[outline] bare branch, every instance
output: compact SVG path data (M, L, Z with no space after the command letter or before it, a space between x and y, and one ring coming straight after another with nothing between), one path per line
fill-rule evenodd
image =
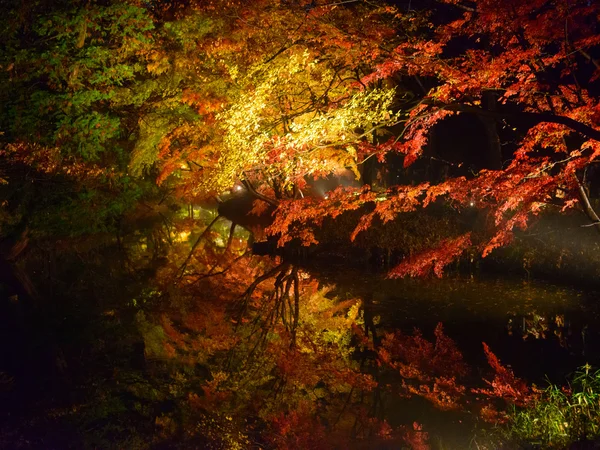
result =
M203 238L204 238L211 228L221 217L219 214L206 228L200 235L197 239L185 260L178 270L179 275L178 280L182 278L185 272L185 270L195 250Z
M264 201L269 204L275 207L276 207L280 204L277 201L261 194L258 192L256 190L250 181L246 178L245 179L241 181L244 185L252 195L259 199Z
M583 185L575 173L573 175L577 183L580 197L581 198L584 211L592 223L585 226L595 226L596 231L600 232L600 218L597 214L593 208L591 204L588 196Z

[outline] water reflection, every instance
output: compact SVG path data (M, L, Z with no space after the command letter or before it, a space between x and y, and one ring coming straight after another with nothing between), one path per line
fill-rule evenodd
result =
M135 274L147 266L142 291L125 304L113 303L102 315L115 329L130 318L134 329L123 343L123 362L94 386L94 395L71 410L59 411L66 417L75 416L94 436L89 437L97 448L109 448L119 436L134 436L159 448L316 448L469 448L475 426L484 419L501 420L508 403L525 402L533 392L524 380L543 382L546 374L562 384L565 374L586 362L597 363L600 344L594 294L549 284L505 279L454 278L422 280L395 280L342 266L301 266L276 258L249 255L248 234L212 213L196 213L202 220L175 219L160 232L124 236L120 244L131 249L126 262ZM0 373L0 391L9 385L4 373ZM481 342L490 346L487 355Z
M229 430L223 445L242 445L253 440L268 448L352 448L377 441L377 448L425 444L426 436L444 441L445 448L464 448L471 438L472 418L478 416L499 420L498 400L511 391L521 403L532 392L518 376L537 381L546 375L563 377L565 367L574 368L586 357L586 324L591 320L584 292L550 284L503 279L452 278L427 280L386 280L381 275L330 267L301 267L282 260L248 255L231 246L234 229L224 222L210 233L197 231L190 252L179 251L172 265L178 288L169 292L171 310L145 319L164 329L161 358L176 361L192 361L206 372L189 377L201 386L201 391L188 393L191 423L203 435ZM498 361L512 364L517 376L477 375L490 372L481 343L485 341L491 350L486 359L496 361L494 370L513 374ZM485 388L485 380L505 380L493 389ZM146 344L146 352L156 344L156 332ZM160 275L166 280L172 279L167 270ZM235 235L243 249L243 236Z
M263 445L281 449L295 441L298 448L327 448L322 445L353 448L358 441L397 446L425 440L426 433L444 440L446 448L467 446L473 415L485 414L496 421L501 415L491 398L502 394L476 386L484 380L474 381L475 367L488 372L480 342L485 341L508 362L518 343L556 339L560 348L575 349L569 340L578 324L570 318L581 312L581 292L548 285L497 280L454 279L389 281L376 275L308 269L277 259L228 255L227 251L214 252L211 248L223 248L217 236L207 236L207 243L196 247L195 257L186 256L185 274L179 273L178 303L184 303L185 317L170 320L165 344L171 347L170 358L194 358L210 375L198 380L203 390L190 396L190 405L219 423L220 417L228 417L237 424L238 437L228 443L264 438ZM505 385L503 392L520 392L520 400L531 393L517 376L512 378L515 386ZM220 321L218 331L210 328L211 317ZM441 417L432 411L455 411ZM210 431L205 422L200 422L203 434ZM207 291L218 297L212 300L206 298ZM478 401L468 398L479 391ZM253 427L244 426L252 417Z
M598 337L585 330L596 320L589 294L559 286L522 280L461 278L392 280L343 266L299 266L277 258L252 256L246 252L248 236L214 214L206 214L203 227L196 221L184 239L172 239L168 263L157 272L155 289L137 315L137 323L144 340L147 377L165 385L161 399L170 399L179 406L154 418L163 441L205 448L423 448L439 440L444 448L468 448L477 420L501 420L510 402L523 404L533 392L523 380L543 382L546 375L562 383L565 373L586 362L598 359L591 349L600 349ZM481 342L489 344L487 356Z

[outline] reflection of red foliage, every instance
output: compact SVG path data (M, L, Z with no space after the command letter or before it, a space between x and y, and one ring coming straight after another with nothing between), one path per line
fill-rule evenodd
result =
M278 373L289 383L299 386L313 386L321 382L326 382L333 386L348 386L368 392L375 388L377 384L370 375L340 365L338 358L330 352L336 347L324 348L314 345L310 354L304 353L296 348L290 349L288 342L282 339L282 341L269 343L267 350L268 354L278 355L274 357ZM300 335L300 342L305 346L311 344Z
M480 409L479 413L479 417L485 422L495 424L500 424L504 423L508 420L506 414L497 410L494 406L490 405L485 405Z
M436 378L432 387L428 385L424 384L417 387L413 386L408 386L409 391L413 394L421 396L428 400L437 408L444 411L451 410L456 410L460 408L460 402L466 390L464 386L457 384L455 378Z
M483 343L484 350L489 364L495 372L495 376L493 381L486 381L493 389L480 389L474 390L474 392L484 394L490 397L504 399L517 405L521 406L529 402L534 394L524 381L516 377L510 369L502 365L498 358L489 348L487 344Z
M290 411L286 413L281 413L272 419L270 438L274 447L281 450L326 449L331 448L330 446L325 427L317 420L306 404L301 404L298 409Z
M436 340L434 344L423 337L420 331L416 329L412 336L405 335L399 331L385 335L379 354L379 360L393 366L399 363L412 366L421 373L448 378L465 376L467 372L467 366L464 362L463 358L454 341L444 334L443 327L440 322L434 332Z
M385 440L391 439L393 433L393 429L386 420L384 420L379 423L379 427L376 435Z
M415 330L413 336L407 336L399 332L387 334L384 338L381 346L378 350L378 360L380 364L388 366L398 371L404 380L404 387L408 393L421 396L429 400L437 407L442 410L458 409L466 388L457 383L455 379L463 377L467 374L467 367L455 343L444 334L441 322L435 329L435 344L423 338L419 330Z
M414 257L409 257L396 267L389 272L389 278L400 278L408 275L415 277L427 275L433 271L436 276L441 277L445 267L452 262L465 251L471 243L470 237L470 233L468 233L453 239L448 239L441 242L439 246L431 250L420 253Z
M414 421L412 429L408 429L406 426L403 433L402 438L407 445L413 450L429 450L430 448L428 443L429 437L428 433L423 431L422 425Z

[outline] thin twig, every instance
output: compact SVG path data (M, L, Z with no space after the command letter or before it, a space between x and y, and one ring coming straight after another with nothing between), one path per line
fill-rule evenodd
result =
M215 218L200 235L192 247L187 257L183 263L178 270L179 275L178 276L178 280L181 280L185 272L185 270L195 250L199 244L202 239L204 238L211 228L221 216L217 215Z

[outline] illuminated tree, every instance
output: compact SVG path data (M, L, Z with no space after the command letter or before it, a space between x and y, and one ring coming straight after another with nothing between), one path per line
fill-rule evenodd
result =
M199 74L204 83L192 85L184 92L184 100L200 111L207 111L203 120L184 124L166 137L161 145L163 171L160 179L183 168L187 172L186 189L200 196L223 193L239 180L252 190L264 191L271 199L297 196L306 183L306 177L318 177L349 168L359 178L360 144L373 141L377 130L396 124L398 103L403 97L397 90L382 83L367 88L360 80L381 57L386 38L393 38L393 28L386 22L393 19L392 8L374 8L359 1L349 9L321 2L304 6L272 1L250 2L213 2L201 11L213 24L213 33L196 42L203 52L200 60L195 54L186 55L200 66L212 70L214 74ZM206 89L216 83L219 88L210 94Z
M486 257L493 249L511 242L514 230L526 228L533 216L554 203L562 212L579 204L594 223L599 222L587 195L584 177L587 169L597 159L600 135L598 129L598 78L600 67L595 57L600 43L597 25L598 6L586 1L558 4L542 0L533 2L509 1L501 4L480 0L467 5L457 1L446 1L444 18L436 23L434 33L417 35L398 45L387 59L361 81L366 84L391 78L418 80L424 93L406 119L401 137L376 145L373 151L382 154L398 153L404 155L404 166L409 167L421 156L436 127L452 115L466 113L482 118L488 133L488 142L482 142L482 151L497 152L489 158L491 167L480 170L473 176L452 178L436 184L427 181L416 185L391 187L385 195L364 191L332 196L319 205L313 205L314 200L305 200L306 208L291 202L284 203L270 232L283 234L282 244L288 235L304 236L304 242L314 242L308 223L319 225L325 217L335 217L341 209L357 209L370 202L376 207L359 222L353 236L370 226L375 217L387 222L401 213L427 207L442 198L457 208L475 207L490 215L491 228L473 242L474 235L466 234L442 242L436 250L407 260L391 273L395 276L426 274L432 269L439 275L443 267L472 245ZM514 129L511 139L518 143L501 155L497 125Z

